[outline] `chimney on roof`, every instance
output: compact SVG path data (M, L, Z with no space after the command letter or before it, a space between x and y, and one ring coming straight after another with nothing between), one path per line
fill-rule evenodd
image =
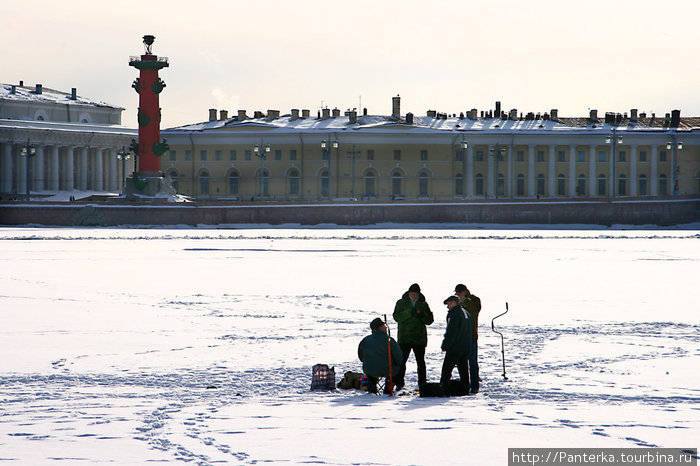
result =
M237 120L240 121L247 119L246 112L246 110L239 109L237 112Z
M468 119L473 120L477 120L478 118L478 113L477 109L474 108L466 112L466 115Z
M16 85L11 85L11 94L16 94Z
M278 110L269 110L268 108L267 115L267 119L271 120L279 118L280 114L280 111Z
M20 80L19 82L19 86L22 87L24 86L24 84L23 80Z
M322 119L329 119L330 117L330 109L328 108L323 108L322 111Z
M598 120L597 111L596 109L592 109L591 111L590 109L589 120L592 122L597 122Z
M392 97L392 118L396 119L400 119L401 112L400 111L400 96L398 95L394 97Z
M634 123L636 123L638 120L638 109L631 109L630 112L630 121Z
M669 125L670 123L671 118L670 117L670 113L666 113L665 116L664 121L664 125Z
M349 122L351 124L356 124L357 122L357 111L354 109L348 112Z
M414 123L414 117L413 113L410 112L406 114L406 123L410 125L413 125Z
M550 116L551 120L556 121L558 121L558 109L551 109Z
M434 110L428 110L426 114L427 114L428 117L433 117L434 119L437 115L437 112Z
M495 109L494 116L497 118L501 116L501 103L500 101L496 101L495 104Z
M509 117L507 117L511 120L517 120L517 109L511 109L509 113Z
M77 88L72 88L71 91L71 95L70 99L73 100L77 100Z
M338 108L334 108L332 111L332 116L335 118L340 117L340 110Z
M226 110L220 110L220 120L227 120L228 118L228 111Z
M291 109L291 120L294 120L299 119L299 109Z
M367 116L368 115L368 111L366 107L364 108L363 109L363 116Z
M43 85L41 84L36 84L35 92L38 96L39 95L43 93Z
M302 118L309 118L310 116L310 110L306 109L302 109Z
M676 109L672 111L671 121L670 126L676 128L678 128L680 124L680 115L681 111Z
M209 116L208 121L216 121L217 119L217 109L213 108L209 109Z

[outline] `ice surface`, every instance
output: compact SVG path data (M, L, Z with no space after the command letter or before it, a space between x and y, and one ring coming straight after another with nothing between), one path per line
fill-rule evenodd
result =
M700 426L700 298L697 285L700 235L697 230L473 230L420 228L214 229L57 229L0 228L0 460L13 464L84 463L140 464L181 460L198 464L267 462L341 464L506 464L508 447L633 447L638 446L695 447ZM339 378L345 370L360 371L355 349L375 316L392 313L394 303L412 282L419 282L437 318L429 330L427 357L429 380L438 381L442 356L439 347L444 327L444 298L462 281L483 300L480 327L481 392L473 397L444 399L374 396L359 391L309 392L313 363L334 365ZM494 323L504 333L507 381L502 380L501 338L491 331L491 319L503 312L508 301L510 311ZM415 361L410 357L406 386L416 386Z

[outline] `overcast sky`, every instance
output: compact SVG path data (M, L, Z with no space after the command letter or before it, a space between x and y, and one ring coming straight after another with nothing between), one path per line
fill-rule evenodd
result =
M310 109L313 116L323 106L341 109L367 107L370 114L391 115L391 96L402 95L402 111L424 116L428 109L451 113L491 109L499 99L504 110L546 112L557 107L561 116L584 116L591 109L624 113L633 108L660 115L677 108L686 116L700 116L700 60L696 59L700 42L700 1L613 0L470 1L358 0L337 2L329 0L207 0L199 2L174 0L120 0L115 2L35 0L29 3L0 0L1 36L4 51L0 82L34 84L67 91L76 86L79 95L126 108L122 123L135 128L138 95L129 87L139 71L127 65L129 56L143 54L142 35L156 35L153 53L170 58L170 66L159 73L168 86L161 95L163 128L206 120L209 108L225 109L234 115L237 109L289 112L291 108Z

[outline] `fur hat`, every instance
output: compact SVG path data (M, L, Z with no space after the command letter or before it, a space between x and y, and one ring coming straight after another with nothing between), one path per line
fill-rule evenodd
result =
M420 287L416 282L409 287L408 292L413 292L420 293Z

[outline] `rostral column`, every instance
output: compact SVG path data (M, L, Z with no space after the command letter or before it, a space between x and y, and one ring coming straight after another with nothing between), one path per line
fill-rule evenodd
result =
M138 124L138 142L133 140L130 149L138 157L137 172L133 176L133 183L128 187L132 194L153 195L159 191L160 182L151 182L163 179L160 170L160 158L169 148L165 140L160 141L160 132L161 110L159 106L159 95L166 86L158 74L159 70L169 66L168 58L155 56L151 51L155 36L151 35L144 35L143 40L145 48L145 53L139 57L130 57L129 65L139 69L140 73L139 77L133 81L132 87L139 95Z

